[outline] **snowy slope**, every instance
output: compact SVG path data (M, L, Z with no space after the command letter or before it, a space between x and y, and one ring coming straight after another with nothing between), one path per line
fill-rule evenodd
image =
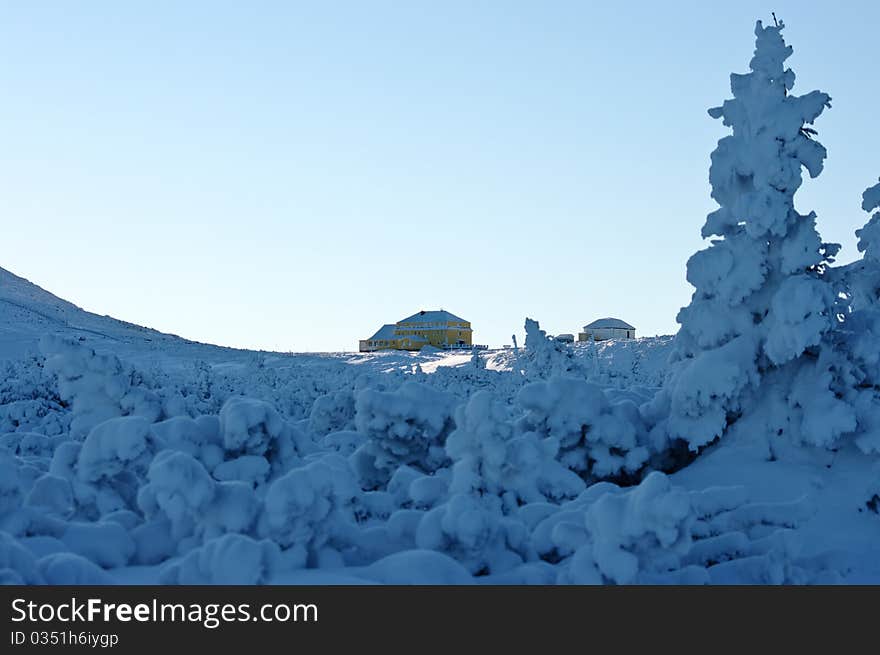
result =
M181 347L205 348L204 344L199 344L151 329L109 317L90 313L26 280L0 267L0 359L38 352L37 344L42 335L48 333L60 334L88 342L91 347L112 349L123 353L140 354L160 350L167 353Z

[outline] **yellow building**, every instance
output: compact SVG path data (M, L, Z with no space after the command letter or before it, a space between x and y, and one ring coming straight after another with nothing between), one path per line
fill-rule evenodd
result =
M423 310L394 324L386 324L368 339L359 341L359 351L364 352L393 349L406 350L418 350L427 345L442 349L453 348L468 348L472 346L472 332L471 323L444 310L428 311Z

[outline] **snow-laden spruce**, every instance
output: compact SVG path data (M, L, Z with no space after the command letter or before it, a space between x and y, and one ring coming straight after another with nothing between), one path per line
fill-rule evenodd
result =
M858 428L854 443L865 452L880 453L880 346L880 246L880 211L876 211L862 228L856 231L858 250L863 253L863 259L832 271L839 286L841 314L846 319L836 335L838 349L846 354L846 361L840 365L841 376L846 375L845 398L854 407ZM862 209L867 212L880 208L880 182L865 190L862 196Z
M526 377L533 379L540 379L555 375L571 375L583 377L586 375L586 368L583 361L575 357L573 350L566 344L547 337L546 331L541 329L538 321L528 318L524 321L526 334L525 349L520 355L523 364Z
M655 417L670 437L684 439L694 451L720 437L741 415L760 411L769 417L761 429L814 445L832 446L841 434L856 429L854 412L835 396L835 357L824 350L827 333L836 327L835 291L825 272L840 246L822 242L815 228L815 213L803 215L794 210L794 195L801 185L803 169L813 178L821 173L826 152L810 126L831 103L828 95L817 90L801 96L791 94L796 75L783 64L793 51L782 39L783 25L765 26L757 22L756 46L748 74L731 74L732 98L708 112L732 129L732 134L721 139L711 157L710 180L713 197L721 206L708 216L701 235L719 237L687 262L687 280L696 287L690 305L681 309L670 378L654 404Z

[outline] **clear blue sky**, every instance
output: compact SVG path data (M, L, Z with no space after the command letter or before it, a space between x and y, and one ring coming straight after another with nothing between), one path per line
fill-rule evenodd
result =
M729 97L729 73L748 71L755 20L775 12L786 22L798 94L818 88L831 94L833 107L815 125L830 154L822 177L806 183L797 197L800 211L816 210L822 238L843 243L842 262L857 257L853 232L868 218L859 208L861 191L880 177L880 88L877 84L879 3L534 2L488 1L398 2L31 2L0 3L0 265L85 308L206 342L279 350L310 351L356 349L358 339L421 308L445 308L472 321L477 341L495 346L521 336L526 315L551 332L574 332L597 316L618 316L636 325L641 335L673 333L677 311L692 295L684 276L687 257L703 246L698 232L712 208L708 184L709 153L726 130L705 111Z

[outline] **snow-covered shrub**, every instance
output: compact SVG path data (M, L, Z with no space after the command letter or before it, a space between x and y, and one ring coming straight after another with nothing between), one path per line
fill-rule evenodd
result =
M226 391L218 379L209 363L201 359L197 359L191 362L190 367L183 379L177 383L177 394L183 399L184 405L191 415L208 414L213 414L217 412L226 396Z
M813 506L806 497L790 502L767 503L751 502L745 487L711 487L697 492L674 487L664 473L652 472L637 486L626 490L604 483L591 486L578 498L540 520L532 531L532 542L539 557L562 558L559 582L579 584L725 584L729 583L800 584L833 578L833 573L799 557L800 545L793 531L813 515Z
M432 475L422 475L415 479L410 485L408 491L408 496L414 507L423 508L431 508L444 500L447 496L449 489L448 469L444 469Z
M53 335L44 335L39 345L46 358L46 368L57 375L59 396L72 406L73 416L70 426L71 437L81 439L94 427L107 419L130 415L139 416L151 423L162 416L162 403L160 397L148 387L142 376L132 368L126 366L115 356L98 354L93 350L73 340Z
M518 421L518 431L537 434L542 439L551 438L559 444L558 460L588 481L606 479L631 479L647 464L651 456L667 446L662 438L656 442L650 439L636 404L627 398L611 402L601 388L585 380L569 377L553 377L547 381L535 382L523 387L518 396L518 402L528 413Z
M576 496L584 487L583 482L556 459L560 443L557 439L532 432L516 433L506 410L489 392L481 391L473 395L467 404L459 406L456 411L456 428L447 439L446 452L454 462L452 483L450 489L451 493L490 494L503 498L509 508L532 502Z
M268 540L255 540L247 536L238 534L230 534L211 540L199 548L191 551L181 559L165 567L161 573L160 584L203 585L251 585L267 583L274 572L280 567L282 560L278 545Z
M63 518L71 518L76 510L73 489L70 480L47 473L37 479L24 499L24 506L38 508L39 510L48 514L54 514Z
M70 417L61 405L54 401L46 398L17 400L0 405L0 433L7 432L37 432L49 436L64 435L69 429Z
M60 410L61 399L58 393L55 375L46 369L44 358L28 355L20 359L0 361L0 407L24 400L44 400Z
M349 430L343 430L327 434L321 441L322 447L338 453L343 456L348 457L366 443L366 438L357 431Z
M212 415L203 415L195 418L180 416L173 417L150 426L151 433L156 442L164 449L177 450L191 455L202 463L208 471L212 471L224 460L225 452L221 435L219 417Z
M4 448L11 453L22 456L35 458L51 458L54 451L55 441L44 434L29 432L15 432L0 435L0 448Z
M483 390L491 391L500 401L506 404L512 404L516 393L527 380L519 371L499 370L493 370L486 367L484 358L480 355L479 351L475 351L471 362L466 365L454 366L439 366L433 373L412 376L415 380L452 395L460 402L466 402L468 398L478 391ZM478 366L474 365L474 356L482 363Z
M583 584L596 584L607 581L619 584L637 583L639 572L661 573L680 569L682 557L689 551L691 537L690 530L695 519L687 492L673 487L666 476L658 472L651 472L639 485L624 493L606 493L589 506L585 514L586 542L574 553L568 573L572 582Z
M152 439L149 421L136 415L111 419L99 424L88 433L81 447L77 461L77 472L80 479L90 482L96 482L103 479L111 479L123 473L133 473L139 477L144 474L155 452L155 444Z
M133 472L124 470L115 475L88 480L78 475L77 464L83 443L73 441L61 441L57 445L51 459L45 464L36 469L19 467L19 491L23 509L28 510L31 516L51 517L55 519L72 519L94 521L109 513L132 506L139 482L138 476ZM22 473L29 473L27 480L22 479ZM4 459L0 451L0 469ZM4 515L0 511L0 525Z
M788 502L751 502L748 497L748 490L742 487L712 487L701 491L693 491L689 493L696 520L692 526L692 545L684 560L685 565L706 567L710 584L805 584L833 580L836 574L813 562L800 557L801 543L794 530L814 515L816 509L807 496Z
M222 462L213 469L212 476L221 481L238 481L245 482L250 486L258 487L265 483L270 474L270 464L266 458L256 455L243 455L236 458Z
M355 403L354 395L346 390L323 395L315 400L309 415L309 431L315 436L324 436L333 432L354 429Z
M369 441L351 456L363 482L386 482L399 466L408 465L425 472L432 472L447 463L444 447L446 438L454 426L453 415L455 400L451 395L419 383L406 382L396 391L377 391L367 388L356 395L356 427Z
M104 568L113 568L126 565L134 554L135 550L135 545L128 531L118 523L109 521L100 521L96 522L69 522L58 537L68 548L72 552L85 558Z
M259 519L258 532L260 536L269 538L284 548L293 549L302 554L303 563L315 566L323 551L344 546L351 540L354 527L353 504L360 491L353 473L346 459L334 454L329 454L291 470L270 484L265 495L263 512Z
M227 533L246 533L252 531L259 509L259 503L251 484L238 481L219 482L214 480L199 461L183 451L163 450L155 458L150 466L147 483L140 488L137 499L138 506L150 524L140 530L139 535L151 534L163 542L165 531L178 552L184 552L208 539Z
M481 391L474 394L466 405L459 406L456 411L456 428L446 441L446 452L454 462L448 501L430 510L421 519L415 536L418 547L442 551L461 561L471 573L497 573L522 563L528 556L526 527L514 512L522 504L575 496L584 488L584 482L555 459L559 443L555 439L538 437L534 432L516 433L505 406L497 402L489 392ZM409 483L409 496L415 500L419 490L430 479L418 478Z
M23 494L20 482L20 474L21 460L7 451L0 450L0 530L5 519L15 512L22 505Z
M32 585L45 583L39 570L35 556L16 539L8 533L0 530L0 584L25 584Z
M78 451L74 468L76 481L72 484L77 503L86 516L101 516L116 510L134 507L138 489L158 448L151 433L149 420L138 416L126 416L106 420L90 430Z
M667 362L674 337L668 336L661 336L652 338L591 341L584 344L576 343L572 347L576 354L583 359L583 367L587 373L588 380L604 387L611 387L626 390L640 389L640 393L651 395L662 385L667 373Z
M503 514L501 498L496 496L480 497L474 494L458 493L451 496L448 502L426 513L419 522L416 534L416 544L419 548L443 552L462 563L473 574L479 574L503 572L523 562L522 552L527 541L524 527L521 522Z
M69 431L70 416L58 393L55 376L47 370L42 357L26 357L21 360L0 361L0 434L15 432L29 432L52 436L64 435Z
M585 512L596 500L606 494L620 493L624 489L615 484L607 482L599 482L589 486L575 498L558 505L547 503L532 503L522 506L517 512L518 517L527 527L529 534L530 549L542 560L555 563L571 555L588 540L584 520Z
M253 455L263 457L270 463L273 474L280 474L301 461L302 457L314 450L313 445L306 435L283 419L270 403L250 398L234 397L225 402L219 414L219 427L226 459L230 459L244 455Z
M37 567L47 585L110 585L114 583L113 578L104 570L88 559L77 554L66 552L60 552L47 555L37 561Z
M216 483L200 462L187 453L171 450L162 450L149 465L148 482L140 488L137 500L139 508L147 518L153 520L160 517L169 523L171 537L177 542L193 535L208 506L214 499L216 492Z
M446 555L430 550L412 549L388 555L365 568L364 573L367 577L382 584L395 585L464 585L473 584L473 578L463 566Z

